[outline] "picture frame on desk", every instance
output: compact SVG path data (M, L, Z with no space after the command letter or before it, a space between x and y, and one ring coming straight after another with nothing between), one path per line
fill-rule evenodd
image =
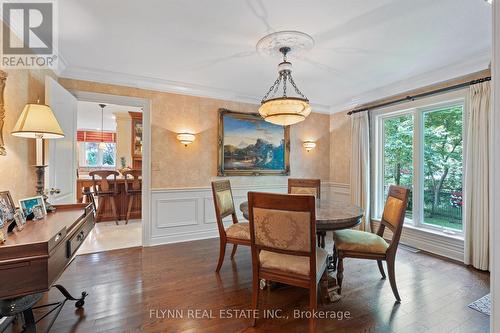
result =
M14 219L16 223L17 231L22 231L26 223L26 219L21 209L18 209L14 215Z
M47 215L47 213L43 197L41 196L36 196L34 197L26 198L19 200L19 206L23 213L26 218L32 214L33 214L35 219L40 219Z
M15 208L11 195L9 191L0 191L0 228L5 224L9 222L14 220Z

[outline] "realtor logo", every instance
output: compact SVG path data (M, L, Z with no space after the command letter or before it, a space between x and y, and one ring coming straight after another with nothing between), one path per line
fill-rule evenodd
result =
M33 0L29 2L17 1L11 2L1 1L2 19L4 23L2 29L2 67L22 69L31 68L48 68L55 69L56 54L55 19L54 1L47 0L42 2L37 2Z

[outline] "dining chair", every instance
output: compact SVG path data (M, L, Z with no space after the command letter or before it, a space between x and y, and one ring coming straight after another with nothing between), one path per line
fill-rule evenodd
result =
M128 170L123 172L124 181L125 187L125 192L128 204L126 216L126 224L128 224L133 204L134 198L141 198L142 192L142 185L141 180L142 170L138 169L134 169L132 170Z
M224 260L227 242L233 244L231 259L234 258L238 245L250 246L250 241L249 222L239 222L236 215L230 182L229 180L224 180L222 181L216 181L212 182L212 191L215 209L216 218L220 240L220 250L218 263L216 268L216 272L219 272ZM223 219L231 215L232 223L228 228L224 228Z
M314 195L317 199L321 198L321 179L304 179L288 178L288 194L305 194ZM325 243L326 231L317 231L317 240L318 246L325 247Z
M253 276L252 289L252 309L258 310L259 294L260 290L259 283L261 279L268 281L277 282L308 289L310 294L309 301L309 309L314 312L317 308L318 285L321 281L322 288L327 285L327 251L316 246L316 233L315 200L313 196L307 195L293 195L249 192L248 197ZM309 323L310 332L314 332L316 328L316 322L313 315ZM251 324L256 326L256 317Z
M338 258L337 275L338 293L341 293L343 277L343 258L353 258L377 260L378 267L383 279L387 278L386 277L383 267L382 261L386 261L390 284L394 295L397 301L401 301L397 288L395 277L395 259L404 221L410 190L406 188L392 185L389 188L388 194L379 228L376 234L369 232L354 230L345 230L335 231L333 235ZM388 244L383 237L386 226L392 233L392 238Z
M319 200L321 196L321 183L320 179L304 179L288 178L288 194L305 194L314 195Z
M98 208L96 218L99 218L104 206L104 201L107 200L110 202L116 225L118 225L118 214L117 214L115 198L116 198L118 194L118 190L116 178L119 174L117 171L111 170L100 170L89 172L89 176L92 177L94 193L98 198Z

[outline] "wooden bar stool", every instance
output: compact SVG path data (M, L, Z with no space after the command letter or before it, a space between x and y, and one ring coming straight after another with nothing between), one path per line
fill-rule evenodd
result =
M104 200L109 200L113 213L115 220L115 222L118 226L118 214L117 214L115 198L118 194L117 180L116 177L120 174L116 171L108 170L104 170L100 171L92 171L88 173L92 178L94 190L94 195L98 196L98 202L97 219L99 218L104 206ZM108 179L111 175L112 179Z
M136 169L134 170L129 170L122 173L124 177L125 185L125 190L127 198L128 203L128 207L126 217L126 224L128 224L133 203L134 197L142 195L142 187L140 178L142 174L141 170Z

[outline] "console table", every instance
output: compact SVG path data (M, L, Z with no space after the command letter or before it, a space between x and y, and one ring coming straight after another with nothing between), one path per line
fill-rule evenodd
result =
M36 322L31 309L42 307L53 307L50 312L56 311L56 315L48 326L49 330L67 300L76 301L75 306L78 308L82 307L87 293L83 291L79 297L73 297L62 285L53 285L73 259L77 250L94 226L95 222L95 213L92 204L56 205L56 212L48 214L43 220L35 221L28 221L22 231L9 234L5 243L0 245L0 308L0 316L13 316L20 313L24 314L26 332L36 332ZM66 298L60 302L34 307L43 292L47 291L52 287L57 288Z

